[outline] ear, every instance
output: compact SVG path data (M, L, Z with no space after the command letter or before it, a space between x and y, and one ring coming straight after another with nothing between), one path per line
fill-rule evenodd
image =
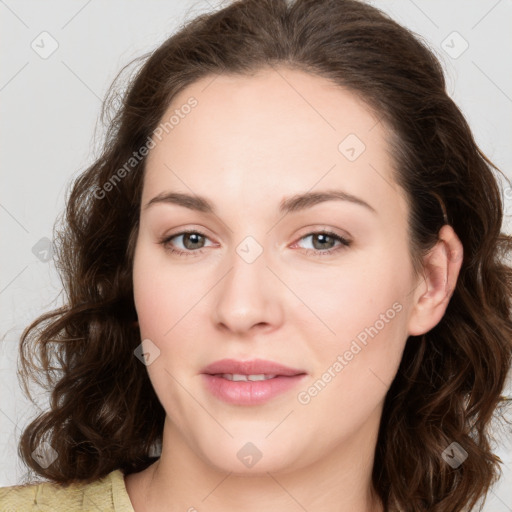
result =
M426 333L438 324L445 312L456 285L463 258L463 246L452 227L446 223L439 232L439 240L425 257L423 265L424 271L414 290L414 296L408 329L409 335L420 335Z

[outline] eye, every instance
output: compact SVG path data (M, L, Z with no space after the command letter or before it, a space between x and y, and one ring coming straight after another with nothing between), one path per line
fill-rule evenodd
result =
M208 239L205 234L197 230L187 230L164 238L158 242L167 250L180 256L187 256L203 254L204 240ZM322 231L312 232L302 237L301 240L312 238L313 242L313 248L305 250L314 255L328 255L350 246L352 242L333 232L324 230ZM172 240L182 238L183 250L175 248Z
M167 250L172 253L178 254L180 256L184 256L195 255L203 253L202 247L204 247L204 241L200 240L207 238L205 234L197 230L187 230L164 238L158 242ZM181 237L183 238L182 242L185 250L176 249L171 242L173 240Z
M337 234L330 231L319 231L310 233L301 238L300 240L311 238L313 247L312 249L307 248L306 251L310 252L311 254L320 256L332 254L338 251L350 246L352 242ZM336 241L339 244L336 246Z

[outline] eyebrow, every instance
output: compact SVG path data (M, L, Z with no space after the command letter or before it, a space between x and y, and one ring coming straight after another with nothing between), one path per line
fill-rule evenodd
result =
M289 213L301 211L327 201L344 201L359 205L376 214L376 210L372 206L362 199L358 197L341 190L327 190L318 192L307 192L283 199L280 204L279 209L279 213ZM154 197L144 206L144 210L148 209L151 205L163 203L166 204L175 204L196 211L209 214L215 214L215 208L209 200L201 196L175 192L164 192Z

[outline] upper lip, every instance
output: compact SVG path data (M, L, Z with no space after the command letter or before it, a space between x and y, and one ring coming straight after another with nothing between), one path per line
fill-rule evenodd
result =
M243 361L231 359L222 359L210 364L202 369L202 373L213 375L218 374L229 374L252 375L268 374L286 376L293 376L306 373L304 370L292 368L273 361L259 359L255 359L247 361Z

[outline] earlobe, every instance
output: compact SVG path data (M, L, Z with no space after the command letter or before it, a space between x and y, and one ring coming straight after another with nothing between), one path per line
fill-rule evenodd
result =
M463 246L452 227L446 223L439 232L439 240L424 259L424 272L417 287L414 296L411 315L409 321L409 335L420 335L427 332L437 325L442 318L455 289L463 259Z

